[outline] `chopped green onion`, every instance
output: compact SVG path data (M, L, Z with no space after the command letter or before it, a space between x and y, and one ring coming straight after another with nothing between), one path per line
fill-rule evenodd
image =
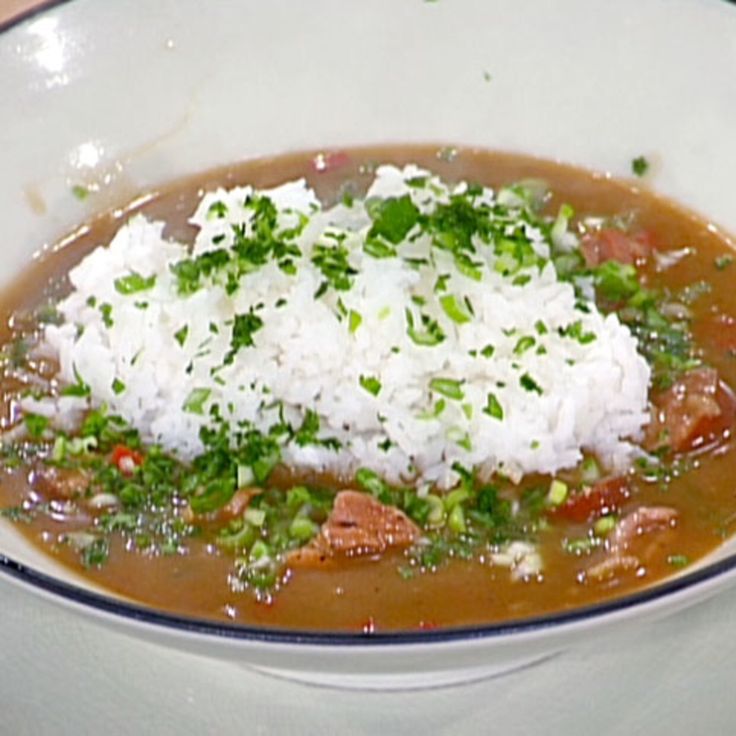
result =
M562 481L557 479L553 479L550 486L547 496L547 503L552 506L558 506L564 503L568 494L568 485Z
M429 387L433 391L454 400L462 400L464 397L464 393L462 389L462 385L465 381L446 378L434 378L430 380Z
M421 323L423 329L416 329L413 315L410 309L406 308L405 312L407 323L407 333L414 343L420 346L430 347L439 344L445 339L445 335L438 323L423 312L420 316Z
M289 527L289 536L301 542L307 542L314 537L318 530L318 526L309 518L301 516L296 516L292 521Z
M668 555L667 560L668 564L674 567L681 568L685 567L690 564L690 559L686 555L678 554L673 555Z
M354 334L360 326L362 322L362 317L360 313L354 310L350 310L348 315L348 319L349 333Z
M434 405L432 409L427 411L420 412L418 418L422 420L429 420L438 418L443 412L446 407L446 403L444 399L439 399Z
M602 517L596 521L593 528L596 535L601 536L605 536L615 528L617 522L616 517L612 515Z
M204 414L204 405L211 394L211 389L207 388L194 388L187 397L182 407L185 412L201 415Z
M245 511L243 517L247 522L257 527L262 527L266 519L266 513L264 509L248 507Z
M588 457L582 462L580 470L582 483L591 484L600 479L601 473L596 460L592 457Z
M452 490L444 497L443 502L444 507L448 512L452 511L455 507L469 499L471 496L471 492L466 485L461 485L461 486Z
M255 478L254 472L251 466L240 464L237 467L237 484L238 488L242 488L250 486L254 482Z
M449 514L447 523L449 528L456 534L464 534L467 530L463 507L460 505L456 505Z
M517 342L515 346L513 351L515 355L520 355L522 354L531 348L536 344L535 338L531 336L522 336Z
M462 324L471 320L471 315L465 305L458 300L456 296L449 294L440 298L440 303L444 311L449 318L457 324Z
M153 288L156 282L156 276L144 277L134 271L127 276L118 278L114 282L115 289L122 295L130 295Z
M428 494L425 499L429 505L430 509L427 516L427 526L434 528L441 527L444 523L446 515L445 512L445 507L442 500L439 496L432 494Z
M260 539L253 544L253 545L250 551L250 559L254 561L271 557L271 550L267 543Z

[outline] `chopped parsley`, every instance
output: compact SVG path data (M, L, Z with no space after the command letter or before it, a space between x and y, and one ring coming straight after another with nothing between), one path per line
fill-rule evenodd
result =
M318 244L314 246L313 254L311 259L313 264L319 269L323 276L324 280L315 294L315 298L319 298L331 287L338 291L348 291L352 286L354 277L358 272L350 266L348 258L349 254L348 249L343 245L339 243L335 245Z
M380 237L395 245L401 243L406 237L410 231L418 222L420 214L418 209L408 194L401 197L392 197L384 199L366 201L366 207L373 223L368 233L368 240Z
M253 307L246 313L236 315L233 321L230 348L224 359L224 364L229 365L233 363L236 355L241 349L254 346L254 342L253 335L263 327L263 321L261 317L256 314Z
M29 413L25 415L24 422L29 435L33 439L37 440L41 438L48 427L50 422L49 418L38 414Z
M649 161L643 156L638 156L631 161L631 169L634 174L639 177L643 177L647 172L650 166Z
M79 397L82 398L89 397L91 393L91 388L82 378L78 372L76 366L74 366L75 383L64 387L60 392L60 395L65 396Z
M529 392L534 392L540 395L544 392L543 391L539 384L527 373L525 373L520 376L519 382L522 388Z
M188 323L186 324L174 333L174 337L178 344L183 347L186 341L188 335L189 329Z
M221 219L226 217L228 212L228 207L224 202L220 201L214 201L207 210L206 217L208 220L217 219Z
M716 269L720 271L724 270L730 266L734 261L734 256L729 254L725 254L727 255L722 255L715 258L714 263Z
M74 197L80 201L84 201L89 197L90 191L87 187L78 184L71 187L71 191Z
M113 309L111 304L107 303L99 304L99 310L101 314L103 323L105 327L109 329L113 326L114 322L112 318L112 313Z
M576 341L582 345L588 344L596 340L596 335L592 332L588 332L584 331L583 325L581 320L578 320L566 326L558 328L558 334L563 337L567 337Z
M313 410L306 410L301 427L293 434L293 439L299 447L310 445L314 445L326 447L326 448L336 450L340 448L341 444L336 438L319 438L317 435L320 430L320 422L318 414Z
M373 376L361 375L359 379L360 386L374 396L378 395L381 389L382 385L379 379Z

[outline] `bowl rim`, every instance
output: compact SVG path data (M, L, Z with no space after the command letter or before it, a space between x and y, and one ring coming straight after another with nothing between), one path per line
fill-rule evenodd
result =
M626 596L616 597L600 603L526 618L506 620L494 623L425 630L409 630L360 632L307 630L246 625L173 613L84 588L39 571L0 553L0 573L16 582L60 599L63 603L79 605L89 613L111 614L115 619L147 625L174 633L191 634L225 640L258 643L329 647L340 646L387 646L448 643L478 640L499 640L505 637L559 630L577 624L601 625L612 616L659 603L680 593L694 593L699 589L736 571L736 553L687 574L678 575L658 584L646 587Z
M561 629L574 624L602 624L611 615L627 613L633 609L660 602L681 592L693 592L736 571L736 553L686 574L680 574L627 595L610 599L601 603L520 619L512 619L490 624L473 625L432 630L414 630L359 632L305 630L246 625L177 614L151 608L143 604L96 592L47 574L0 553L0 574L35 591L48 594L64 603L81 606L87 613L110 614L114 619L146 625L176 633L192 634L224 640L271 644L331 646L387 646L448 643L478 640L498 640L506 637ZM0 22L0 36L32 18L64 5L70 4L75 0L42 0L38 4ZM736 6L736 0L722 0L729 5Z

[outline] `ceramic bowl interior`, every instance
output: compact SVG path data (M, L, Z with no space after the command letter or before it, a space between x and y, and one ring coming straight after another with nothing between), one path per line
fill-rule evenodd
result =
M688 206L727 231L736 232L733 179L736 168L736 91L732 77L736 64L736 8L721 0L547 0L532 4L506 0L420 0L228 2L202 4L199 0L169 0L143 5L135 0L73 0L56 4L0 32L0 198L3 214L3 266L0 284L6 284L37 253L52 246L97 211L117 206L172 179L220 164L294 150L340 148L354 144L428 142L514 151L577 164L614 176L629 176L632 157L645 154L653 166L645 185ZM0 554L47 576L89 590L91 586L36 552L7 524L0 525ZM707 562L722 561L693 587L732 567L734 547L726 544ZM69 191L76 184L93 186L97 193L80 203ZM176 643L200 634L216 639L218 632L179 630ZM616 616L607 609L592 613L592 621L610 621ZM286 639L284 654L293 658L300 638ZM537 640L549 629L549 621L535 624ZM455 639L452 657L471 639ZM352 671L336 654L335 670ZM513 640L514 627L498 635Z

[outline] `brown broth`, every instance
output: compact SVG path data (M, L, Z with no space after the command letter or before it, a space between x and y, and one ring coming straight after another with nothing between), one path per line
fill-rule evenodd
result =
M108 563L101 569L83 570L73 549L56 543L57 535L69 527L40 516L20 528L33 543L102 586L150 606L187 615L274 627L331 630L359 630L367 626L382 630L489 623L574 608L633 591L675 572L667 557L686 554L691 561L708 553L733 531L736 520L736 493L731 478L736 477L736 453L730 440L716 451L693 458L693 468L661 490L656 484L639 484L636 489L637 504L674 506L681 515L676 527L653 536L643 554L644 573L622 574L604 583L580 582L577 574L597 557L577 558L562 549L563 536L584 533L586 525L573 525L567 530L553 529L547 536L543 579L512 583L507 569L457 560L434 571L405 579L396 572L403 559L398 553L378 559L349 559L324 570L298 569L272 600L258 603L250 594L233 594L226 581L233 560L193 539L185 555L151 557L140 553L130 554L114 543ZM703 279L713 287L697 301L693 329L706 358L728 385L736 387L736 360L731 349L722 348L722 327L715 315L736 315L736 291L731 285L734 271L714 268L714 258L730 252L732 244L702 220L630 182L617 181L573 168L517 155L465 149L449 160L432 145L351 149L347 163L333 171L317 172L312 165L313 153L302 153L229 166L164 186L142 204L92 220L88 230L59 251L45 256L0 296L0 344L11 336L6 326L12 315L36 306L46 294L64 292L64 273L97 245L107 242L133 211L168 221L167 234L189 240L194 232L185 222L205 189L249 183L262 188L304 175L320 196L335 199L346 179L367 186L373 162L401 164L415 162L451 181L465 179L494 187L531 177L545 180L554 192L551 208L568 201L579 212L605 216L634 211L640 226L655 233L658 242L667 249L694 248L698 254L658 274L651 267L644 272L651 283L676 289ZM0 485L0 506L16 506L29 492L25 469L6 473ZM11 425L9 396L18 384L6 377L3 387L3 427Z

